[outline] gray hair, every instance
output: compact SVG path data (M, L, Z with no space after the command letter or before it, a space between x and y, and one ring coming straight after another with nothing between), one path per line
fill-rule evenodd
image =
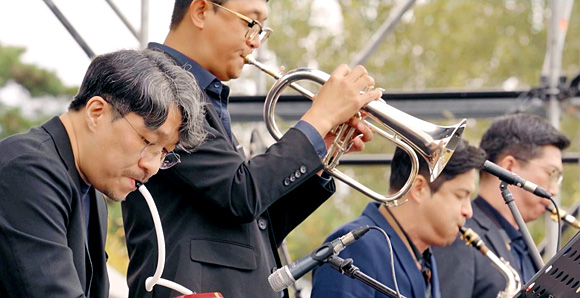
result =
M150 129L157 129L166 121L171 108L177 106L181 110L182 122L179 132L180 136L178 146L186 151L191 150L202 144L207 134L203 128L204 114L204 108L203 93L192 74L178 66L173 60L163 53L155 50L144 50L123 50L99 56L92 61L84 78L78 93L70 105L68 110L78 110L84 107L89 99L95 96L101 96L111 104L121 117L128 113L133 112L143 117L146 125Z

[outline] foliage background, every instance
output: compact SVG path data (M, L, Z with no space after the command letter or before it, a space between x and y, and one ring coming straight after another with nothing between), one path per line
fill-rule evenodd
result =
M366 63L366 67L376 80L376 84L390 92L400 91L413 92L436 89L453 90L483 90L507 88L526 89L539 86L542 66L546 49L546 31L549 14L548 1L533 0L529 1L421 1L407 14ZM270 65L284 65L288 69L299 67L311 67L330 72L340 63L349 63L366 44L372 35L387 18L395 2L374 0L360 1L299 1L269 1L270 15L268 23L275 31L261 53ZM333 229L359 215L369 199L343 185L338 185L338 192L293 232L287 240L291 255L295 259L309 253L322 242ZM27 92L34 102L44 105L60 101L62 112L78 87L63 85L53 73L36 66L22 63L20 57L25 49L0 45L0 90L10 84L17 84ZM0 91L0 138L22 131L41 123L52 116L38 110L33 116L24 109L3 104ZM562 62L562 75L570 77L580 72L580 5L576 2L571 16ZM119 205L111 202L107 249L110 257L109 263L122 272L126 271L127 259ZM340 167L372 188L386 192L386 183L389 172L388 167L372 166ZM566 164L561 198L563 206L571 206L578 199L578 164ZM576 106L566 104L561 121L561 130L574 141L568 152L578 152L578 115ZM464 137L476 146L490 119L470 119ZM236 123L233 128L247 146L249 142L249 131L257 127L263 131L263 123ZM241 94L253 80L254 71L245 71L242 78L231 83L233 93ZM389 142L377 141L368 145L365 153L392 153L394 148ZM536 242L540 242L544 236L543 218L529 225ZM459 121L448 111L442 111L439 119L423 119L440 124L453 124ZM565 235L564 242L570 237L571 232ZM268 79L268 87L273 81Z

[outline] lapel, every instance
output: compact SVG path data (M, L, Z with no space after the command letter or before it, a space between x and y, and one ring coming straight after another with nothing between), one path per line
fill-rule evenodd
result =
M379 203L370 203L367 208L369 207L373 208L367 214L375 224L384 229L391 240L394 255L394 259L396 259L401 266L401 271L396 268L398 281L402 275L399 272L403 271L412 288L413 297L424 297L426 289L424 283L423 277L417 266L415 259L411 254L406 245L386 219L380 212L378 209Z
M232 136L233 140L229 139L228 135L212 103L207 97L209 95L205 94L204 98L206 110L206 114L205 117L210 127L211 127L219 131L223 138L227 140L228 144L230 144L231 148L237 152L245 159L245 154L242 147L239 144L236 138L232 132Z
M105 244L107 228L107 207L105 199L103 195L92 187L91 186L90 193L91 206L90 208L89 229L90 239L86 242L87 264L87 272L91 272L91 277L87 281L88 285L87 288L91 290L91 284L96 283L97 285L106 284L106 281L100 280L96 280L102 277L106 279L106 263L107 259L105 251Z
M481 231L480 236L486 244L498 257L502 257L511 264L515 264L515 261L511 253L508 249L508 245L503 237L502 237L500 229L489 217L481 208L475 199L472 204L473 214L472 221L478 226Z
M51 136L56 146L56 149L59 156L67 169L69 175L75 183L75 185L77 192L77 197L80 198L81 188L80 186L81 178L76 168L70 140L67 132L62 123L58 117L54 117L41 126L51 135ZM87 292L90 288L90 284L92 280L93 273L87 238L86 229L81 229L85 248L85 272L80 272L80 276L84 275L86 279L85 292ZM84 215L81 215L82 219L84 223Z

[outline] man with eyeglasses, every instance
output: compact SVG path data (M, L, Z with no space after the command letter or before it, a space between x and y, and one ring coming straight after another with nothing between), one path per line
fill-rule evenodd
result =
M566 149L570 143L566 137L543 119L537 116L522 114L515 114L497 118L485 132L480 143L480 148L486 151L487 159L531 182L535 183L553 194L557 196L562 178L562 150ZM505 259L519 273L523 283L527 282L539 269L534 266L527 247L519 230L517 224L503 198L499 189L500 179L481 171L478 196L472 203L473 217L467 221L466 226L473 229L496 255ZM457 239L451 246L434 249L440 280L442 297L496 297L499 292L505 290L506 282L503 276L492 264L490 260L471 247L466 246L463 240ZM509 186L511 193L524 221L529 222L538 218L546 212L546 206L551 204L549 200L541 198L520 188Z
M149 50L138 51L124 50L96 57L91 63L79 90L67 112L25 133L12 136L0 141L0 280L0 297L109 297L109 285L106 266L105 242L107 230L107 206L102 194L115 201L122 201L140 182L144 183L161 168L167 169L179 162L179 156L172 151L177 146L190 151L202 143L205 137L203 126L204 109L201 100L201 92L193 77L161 52Z
M154 177L147 185L156 201L166 233L167 259L163 277L183 285L196 292L220 292L226 297L281 297L268 284L267 277L280 265L277 249L286 235L323 203L334 191L334 182L322 172L321 158L326 154L325 138L332 127L348 121L365 136L355 141L354 150L360 150L373 134L360 120L348 120L365 104L381 96L380 89L359 93L375 83L362 66L350 69L345 65L339 66L314 99L313 105L297 124L286 133L280 141L270 147L266 153L247 160L232 131L228 108L229 88L222 83L239 77L245 62L244 58L263 43L272 31L263 25L268 15L266 0L230 1L177 0L175 4L169 33L163 44L152 43L148 47L161 49L194 75L205 92L208 104L205 124L209 132L207 142L191 154L181 154L182 163ZM123 203L123 215L130 261L128 271L128 280L131 297L171 297L179 294L163 288L153 288L153 295L145 291L145 279L154 273L157 257L155 236L146 214L147 206L140 197ZM130 196L141 197L136 193Z

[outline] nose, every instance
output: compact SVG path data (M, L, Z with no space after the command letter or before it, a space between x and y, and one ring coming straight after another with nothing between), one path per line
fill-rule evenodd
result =
M156 158L148 158L150 159L144 158L140 158L138 164L140 168L144 169L145 173L144 181L143 182L147 181L150 177L154 175L158 172L161 165L161 162Z
M471 206L471 202L470 200L466 200L466 201L462 206L461 213L462 211L462 216L463 216L467 219L471 218L473 214L473 211Z
M555 183L550 183L548 190L549 193L553 196L557 196L559 194L560 186Z
M250 48L255 49L259 48L261 46L260 35L258 34L251 40L246 40L246 43Z

